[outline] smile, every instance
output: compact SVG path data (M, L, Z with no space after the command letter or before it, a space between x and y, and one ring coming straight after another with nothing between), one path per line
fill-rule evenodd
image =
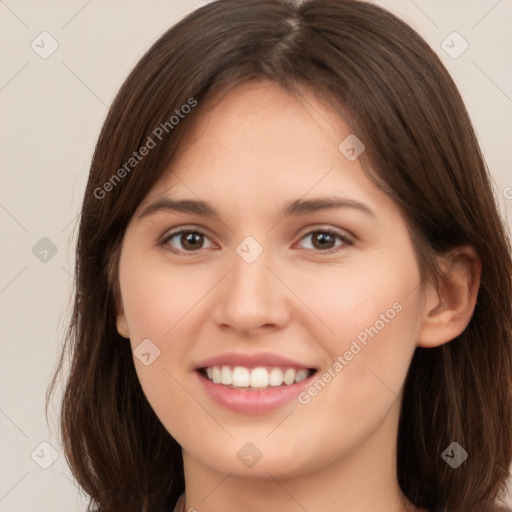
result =
M287 386L304 381L315 372L314 370L303 368L298 369L291 367L262 367L249 368L242 366L220 365L215 365L202 369L203 373L211 382L232 388L248 390L261 390L267 388L282 386Z

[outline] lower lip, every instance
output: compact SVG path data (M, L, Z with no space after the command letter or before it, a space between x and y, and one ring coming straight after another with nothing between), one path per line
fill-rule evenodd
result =
M303 389L308 386L314 374L311 375L303 381L289 385L285 385L265 388L260 390L246 390L233 388L219 384L215 384L199 372L196 372L201 383L209 396L217 403L233 411L242 413L257 414L272 411L277 409L296 398Z

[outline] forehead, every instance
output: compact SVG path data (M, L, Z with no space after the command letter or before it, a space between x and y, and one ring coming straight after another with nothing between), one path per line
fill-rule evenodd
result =
M225 91L218 91L197 107L196 114L168 168L139 207L139 212L156 200L166 197L194 199L208 201L223 217L228 209L239 211L249 210L263 219L299 199L311 199L319 197L336 197L364 203L372 210L396 208L392 200L374 185L364 172L358 158L351 160L339 149L347 138L354 137L349 126L326 100L313 91L303 88L295 94L270 81L244 83Z
M268 190L269 179L285 183L289 187L302 181L309 181L312 185L326 174L337 174L328 172L333 166L350 168L352 173L357 173L361 166L344 158L337 147L351 132L350 128L335 111L310 90L302 89L295 94L270 81L244 83L225 91L218 91L198 105L193 119L167 171L153 191L153 195L161 192L172 178L200 184L204 188L208 188L223 180L233 186L235 180L245 179L247 186L257 181Z
M194 153L198 145L209 144L220 150L225 149L233 149L245 144L252 149L256 137L264 138L266 142L265 147L259 147L260 151L265 149L267 153L279 146L284 150L293 143L306 139L310 145L322 143L337 146L339 137L350 132L350 128L319 93L303 87L286 90L274 82L266 80L260 80L241 84L232 88L219 90L207 98L199 106L199 113L185 136L182 155L186 154L188 147L194 145ZM310 148L304 147L305 153Z

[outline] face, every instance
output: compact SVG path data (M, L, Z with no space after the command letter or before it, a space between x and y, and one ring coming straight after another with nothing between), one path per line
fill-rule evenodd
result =
M306 90L301 93L302 101L269 81L242 85L206 105L171 166L140 205L125 233L120 258L119 277L122 302L119 306L118 329L131 342L138 377L149 402L170 434L182 445L185 460L215 471L251 478L292 477L340 464L356 454L369 462L394 450L402 387L416 343L423 301L418 264L408 230L398 206L364 175L354 144L350 129L326 104Z

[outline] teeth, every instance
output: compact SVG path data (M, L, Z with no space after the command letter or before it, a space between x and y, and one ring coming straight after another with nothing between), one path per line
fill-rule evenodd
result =
M272 386L279 386L283 384L283 373L281 369L279 368L273 368L270 373L269 378L269 384Z
M265 368L256 368L251 371L250 380L250 387L257 388L261 388L268 387L269 381L269 374Z
M248 387L250 382L250 373L248 369L244 367L237 366L233 369L232 374L232 383L234 387ZM223 371L226 370L231 373L231 369L227 366L223 366Z
M238 388L257 388L261 389L270 387L275 387L283 385L288 385L304 381L310 374L310 370L306 369L301 369L287 368L283 369L278 367L269 368L261 367L250 369L240 366L214 366L206 368L206 374L207 378L215 383Z
M229 368L229 367L224 366L221 370L221 384L225 385L229 385L232 384L233 376L232 378L232 373Z
M309 371L306 369L301 369L297 371L295 377L295 382L300 382L306 379L309 375Z
M294 383L295 379L295 375L296 371L294 369L290 368L288 369L287 369L283 377L283 380L286 385L290 385Z
M221 383L221 371L220 367L216 366L212 368L212 375L211 379L212 379L214 383L218 384Z

